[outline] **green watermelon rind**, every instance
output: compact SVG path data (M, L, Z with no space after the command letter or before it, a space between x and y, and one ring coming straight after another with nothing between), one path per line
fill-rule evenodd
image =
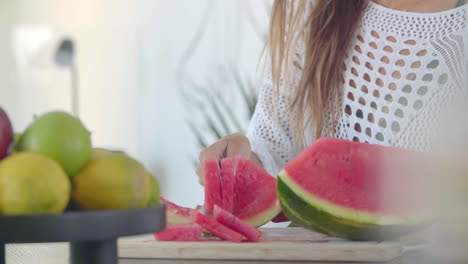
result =
M242 219L244 221L256 227L259 227L267 223L272 220L275 216L281 212L281 208L277 205L277 200L275 200L269 207L265 209L261 212L257 214L253 217Z
M383 240L394 239L413 232L423 227L425 224L421 222L413 224L389 224L365 223L353 220L349 218L338 217L334 215L305 199L297 194L297 190L288 186L287 179L287 175L282 172L278 178L278 184L277 191L282 210L289 219L297 225L305 228L329 235L354 240L376 240L380 241Z
M366 224L389 225L397 225L418 224L429 218L429 213L421 213L423 212L416 213L402 217L387 215L380 215L369 212L359 211L333 204L315 196L297 184L288 174L286 170L282 170L277 176L302 199L320 209L324 211L332 212L335 217L346 219L358 223Z

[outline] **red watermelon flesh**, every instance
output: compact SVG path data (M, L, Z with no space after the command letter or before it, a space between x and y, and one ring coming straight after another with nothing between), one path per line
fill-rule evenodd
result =
M185 223L189 223L191 222L190 215L190 208L180 206L167 200L165 197L160 197L160 199L166 206L166 219L167 225L172 225Z
M244 221L235 216L227 211L215 205L214 210L214 216L217 222L218 222L239 233L243 235L250 241L254 242L258 242L262 234L258 229Z
M235 178L234 195L234 207L233 214L239 218L255 226L258 226L266 223L279 213L279 208L276 193L276 178L267 173L264 169L259 167L251 161L243 157L237 157L236 160L237 165ZM263 219L258 218L263 214Z
M155 239L159 241L199 241L202 235L203 228L197 224L191 223L181 224L171 225L167 226L164 230L154 233Z
M191 210L191 219L196 223L204 228L212 234L222 239L238 243L242 242L244 236L219 223L215 220L195 210Z
M204 175L205 179L204 180L205 184L204 191L205 198L204 205L204 212L209 215L211 215L213 211L214 205L216 204L220 205L222 202L222 195L221 174L219 164L217 158L213 158L204 161Z
M235 175L235 166L233 158L225 158L221 160L221 173L222 199L221 204L219 204L220 207L229 212L233 212L234 202L234 197Z
M274 217L271 221L274 223L289 222L290 220L282 211L281 213Z
M166 207L166 209L172 212L174 212L183 217L189 218L190 216L190 208L180 206L167 200L166 198L162 197L160 197L160 200L165 203Z
M408 213L418 212L426 201L417 198L414 194L418 187L422 188L424 174L414 165L421 161L413 152L406 150L331 138L323 138L318 140L285 166L284 170L292 181L313 196L327 202L344 208L348 208L357 211L367 212L377 215L404 215Z

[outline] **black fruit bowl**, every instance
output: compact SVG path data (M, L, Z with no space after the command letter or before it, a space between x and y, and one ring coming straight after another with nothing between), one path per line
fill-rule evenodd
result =
M165 207L162 203L158 206L141 209L96 211L67 211L61 214L30 215L20 216L0 216L0 264L5 264L5 244L14 243L39 243L62 242L70 242L70 264L117 264L117 239L121 237L153 233L164 229L166 224Z

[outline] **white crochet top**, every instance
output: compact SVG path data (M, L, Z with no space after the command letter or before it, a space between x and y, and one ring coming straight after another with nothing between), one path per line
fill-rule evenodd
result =
M467 92L468 44L468 5L437 13L408 13L387 8L370 1L361 18L359 27L348 52L343 73L344 83L341 105L333 111L340 111L340 117L335 136L344 139L418 150L430 149L431 131L437 124L435 116L454 99ZM299 152L294 151L288 117L286 110L294 87L285 88L285 83L281 81L279 101L273 102L271 68L268 62L259 95L258 103L247 133L253 152L257 154L266 170L275 176L283 166ZM312 129L306 129L305 145L311 144L313 140ZM299 42L297 49L297 55L304 53L303 43ZM295 68L294 76L299 79L301 73L299 68ZM275 123L273 112L275 108L279 112ZM301 64L301 56L297 56L297 63Z

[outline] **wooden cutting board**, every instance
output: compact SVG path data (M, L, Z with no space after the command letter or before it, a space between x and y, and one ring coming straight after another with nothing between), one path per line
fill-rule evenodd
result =
M334 261L385 262L401 256L401 244L396 242L364 242L348 241L323 235L300 228L262 228L263 236L260 242L254 243L234 243L207 238L200 242L165 242L155 241L151 235L147 236L123 239L119 241L119 259L140 259L189 260L264 261Z

